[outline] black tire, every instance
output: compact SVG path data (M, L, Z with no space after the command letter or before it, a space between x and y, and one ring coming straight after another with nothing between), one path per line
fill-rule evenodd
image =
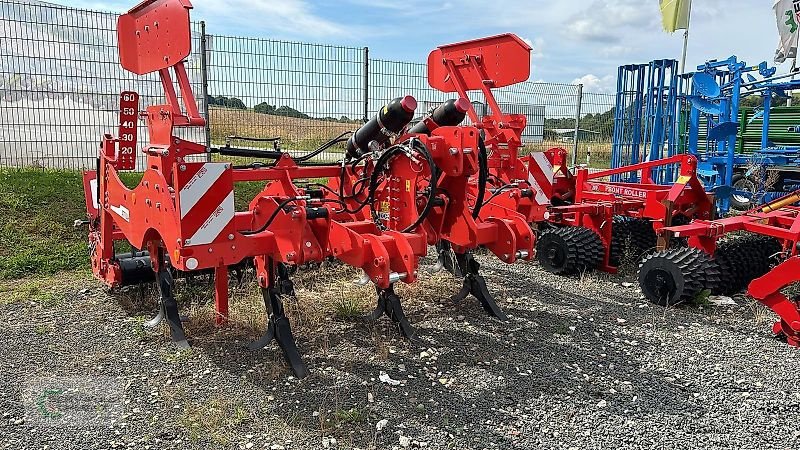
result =
M605 250L600 236L590 229L583 227L564 227L548 229L542 232L537 242L537 258L541 266L549 272L561 275L571 275L596 268L603 259Z
M698 249L690 248L677 248L668 250L656 252L645 257L640 264L638 278L640 286L645 297L653 303L663 306L668 306L694 300L707 285L708 279L718 275L709 255ZM711 282L716 285L716 280Z
M733 189L738 191L753 192L755 194L758 190L758 182L751 177L749 177L742 173L737 173L732 178L732 185ZM755 201L751 198L747 198L740 195L732 195L730 197L730 205L734 210L742 212L752 209L755 205Z

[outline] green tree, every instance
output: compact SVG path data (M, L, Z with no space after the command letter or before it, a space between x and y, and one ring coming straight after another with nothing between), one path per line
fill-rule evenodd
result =
M274 111L274 114L277 115L291 117L302 118L307 119L311 117L303 113L302 113L295 109L287 106L281 106Z
M226 100L224 104L226 107L236 109L247 109L246 105L244 103L241 99L235 97L231 97Z
M264 114L275 114L276 109L275 106L269 104L265 102L263 102L254 106L254 111Z

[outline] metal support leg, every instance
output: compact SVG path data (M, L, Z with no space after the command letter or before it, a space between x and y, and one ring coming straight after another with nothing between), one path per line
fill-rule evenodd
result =
M220 266L215 268L214 274L215 292L215 323L217 326L221 326L227 323L229 315L228 278L228 268L225 266Z
M797 298L790 298L780 291L797 281L800 270L800 256L794 256L784 261L766 274L752 281L748 287L748 294L756 299L775 312L781 318L773 325L773 332L777 335L785 338L787 343L792 346L800 346L800 303Z
M479 264L473 257L471 252L467 252L462 254L456 253L455 257L461 271L465 274L462 288L451 300L458 302L462 301L470 294L479 300L484 310L490 315L503 321L508 320L507 316L497 304L493 297L489 292L484 278L479 273Z
M394 291L392 284L388 289L377 288L378 298L378 303L376 308L368 317L369 320L374 321L384 315L384 314L397 324L402 334L407 338L412 340L415 339L417 331L409 322L406 317L402 308L400 297Z
M268 316L267 321L267 329L265 335L261 338L247 346L252 350L263 349L274 339L282 351L287 362L290 366L295 375L299 378L303 378L308 375L308 370L299 353L291 329L290 323L284 312L283 304L280 297L279 289L275 288L262 288L261 290Z

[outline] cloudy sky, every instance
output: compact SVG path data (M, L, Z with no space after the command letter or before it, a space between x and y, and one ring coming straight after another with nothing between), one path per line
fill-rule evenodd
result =
M679 58L682 45L682 31L669 36L661 30L657 0L444 0L439 3L428 0L194 0L193 19L206 21L208 33L260 37L354 46L369 46L372 57L424 62L429 51L438 45L505 32L514 32L531 43L534 48L531 79L550 82L583 83L588 92L613 92L615 85L616 67L622 64L644 62L658 58ZM722 59L734 54L751 64L772 58L778 40L772 6L773 0L694 0L687 68L712 58ZM139 0L54 0L65 5L112 11L124 11Z

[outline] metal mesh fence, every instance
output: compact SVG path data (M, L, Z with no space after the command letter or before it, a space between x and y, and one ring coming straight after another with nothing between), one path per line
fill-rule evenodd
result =
M579 124L577 154L576 160L580 164L585 164L597 168L611 168L612 143L614 124L614 110L616 97L612 94L588 93L583 93L581 104L581 118Z
M163 102L163 91L156 75L138 76L124 70L119 65L115 27L117 15L113 14L62 7L36 2L1 1L0 6L0 166L34 166L50 168L84 168L93 166L102 133L115 132L118 123L119 93L124 90L133 90L141 93L141 106ZM193 52L187 60L187 69L194 88L200 90L200 73L199 53ZM204 143L203 129L181 130L184 138ZM198 25L194 24L194 48L199 49ZM144 122L140 122L140 141L146 140Z
M315 148L342 133L356 128L361 124L363 113L363 83L364 49L225 36L208 36L206 42L211 145L225 144L231 135L264 138L280 137L282 146L291 153L304 152ZM341 148L334 148L320 155L321 160L336 160L341 154ZM234 139L232 145L245 146Z
M177 131L183 138L211 145L260 146L256 143L239 141L230 136L281 137L282 147L292 153L304 153L346 131L352 131L394 97L411 94L418 100L417 117L453 96L429 88L425 64L369 58L366 48L357 48L205 34L201 23L192 23L192 51L186 65L201 112L208 111L208 128L184 128ZM75 169L93 167L102 133L115 133L118 123L118 97L122 90L135 90L141 94L140 108L165 102L158 75L136 76L119 66L115 28L117 14L69 8L34 1L0 0L0 166L28 166ZM613 121L614 95L584 93L575 85L526 82L494 91L503 112L527 115L528 124L523 134L525 151L539 151L555 146L578 150L577 163L584 163L589 153L592 167L608 166ZM480 92L469 93L479 116L490 112ZM342 147L333 147L317 159L329 162L340 158ZM140 145L146 144L147 130L139 128ZM580 119L576 136L576 117Z
M515 85L495 90L494 94L503 112L511 114L522 114L527 116L527 125L522 137L528 151L540 151L556 146L567 146L574 131L577 106L579 93L577 85L570 85L546 83L524 82ZM404 95L412 95L418 100L417 121L428 111L454 96L431 88L427 81L427 68L425 64L372 59L369 62L369 111L376 111L391 99ZM479 117L491 112L481 92L469 92L470 98Z

